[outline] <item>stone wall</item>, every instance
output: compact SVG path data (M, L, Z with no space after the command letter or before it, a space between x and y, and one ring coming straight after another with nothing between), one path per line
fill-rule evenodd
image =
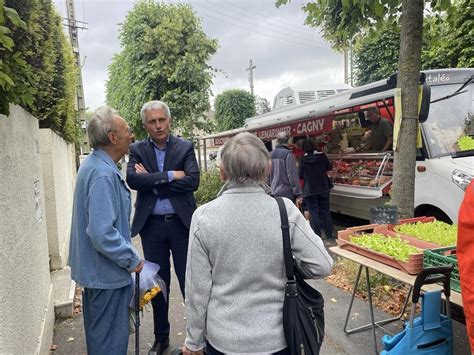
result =
M38 120L17 106L10 106L11 110L9 117L0 114L0 354L48 354L51 342L54 322L54 314L51 282L45 207L44 181L42 176L39 137Z

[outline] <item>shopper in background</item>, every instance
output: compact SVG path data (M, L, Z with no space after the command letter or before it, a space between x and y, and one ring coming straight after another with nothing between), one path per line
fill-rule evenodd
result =
M301 159L301 163L299 169L299 176L304 180L303 193L304 200L311 217L311 225L315 233L321 237L321 223L324 228L325 234L328 239L334 238L332 218L330 212L330 205L329 200L330 194L330 190L333 186L329 179L327 172L331 170L332 166L325 153L316 151L316 146L313 140L309 138L303 142L302 148L305 153Z
M463 305L466 322L466 327L468 334L472 353L474 353L474 180L468 187L465 193L464 199L459 211L458 224L457 254L460 277Z
M295 159L288 145L289 140L289 136L287 132L279 132L276 137L277 141L277 144L275 148L271 153L272 167L269 178L272 195L276 197L286 197L295 203L299 206L302 202L302 195L298 175L298 170Z

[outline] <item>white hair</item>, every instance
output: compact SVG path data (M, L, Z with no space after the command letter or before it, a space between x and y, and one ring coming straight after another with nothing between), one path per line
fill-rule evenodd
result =
M254 182L257 183L265 183L269 172L269 164L270 156L267 149L264 144L259 138L252 134L247 132L243 132L226 141L220 152L221 163L224 170L225 174L229 181L240 183Z
M90 145L93 149L94 148L104 147L111 144L107 133L115 131L114 118L118 116L118 112L112 108L108 106L102 106L97 109L94 113L92 119L89 123L87 128L87 132L89 137Z
M287 144L289 140L289 136L287 132L285 131L280 131L282 132L278 132L276 136L277 144Z
M167 118L171 119L170 109L169 108L167 104L161 101L155 100L147 102L142 106L140 113L140 114L142 121L143 125L144 124L146 123L146 119L145 115L146 111L158 109L162 109L164 110L167 117Z

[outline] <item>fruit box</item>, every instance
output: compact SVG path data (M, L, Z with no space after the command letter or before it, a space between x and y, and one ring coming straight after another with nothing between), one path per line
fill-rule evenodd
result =
M423 253L413 254L409 256L409 260L406 262L401 261L382 253L371 250L353 243L349 240L351 236L364 233L378 233L387 235L386 225L368 225L366 226L351 228L338 232L337 244L342 248L356 253L403 271L409 274L414 275L418 274L423 268ZM418 243L411 243L409 240L409 244L419 248Z
M402 224L422 222L423 223L429 223L434 221L437 219L434 217L430 217L422 216L424 217L419 217L400 220L396 225L390 223L387 227L388 232L387 235L394 236L398 236L405 240L409 241L411 243L416 243L416 246L422 249L428 249L441 248L442 246L438 244L431 242L422 240L410 235L405 234L395 231L396 226Z
M429 250L424 250L423 261L424 267L435 267L449 265L453 265L453 270L450 277L450 282L451 290L461 292L460 286L460 282L459 269L457 260L457 256L455 253L456 249L455 245L450 247L446 247Z

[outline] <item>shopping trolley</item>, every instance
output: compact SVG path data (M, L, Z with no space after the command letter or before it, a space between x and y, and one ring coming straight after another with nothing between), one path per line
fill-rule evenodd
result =
M424 268L417 277L413 288L412 301L410 320L406 323L403 331L393 336L384 335L382 339L384 347L384 349L380 354L385 355L427 354L434 355L453 355L453 345L452 324L449 299L450 295L450 276L453 266L448 264L447 266ZM441 290L432 291L421 294L421 288L425 285L439 282L443 282L443 290L446 300L445 314L440 314L441 306ZM421 296L422 300L421 315L415 318L415 308Z

